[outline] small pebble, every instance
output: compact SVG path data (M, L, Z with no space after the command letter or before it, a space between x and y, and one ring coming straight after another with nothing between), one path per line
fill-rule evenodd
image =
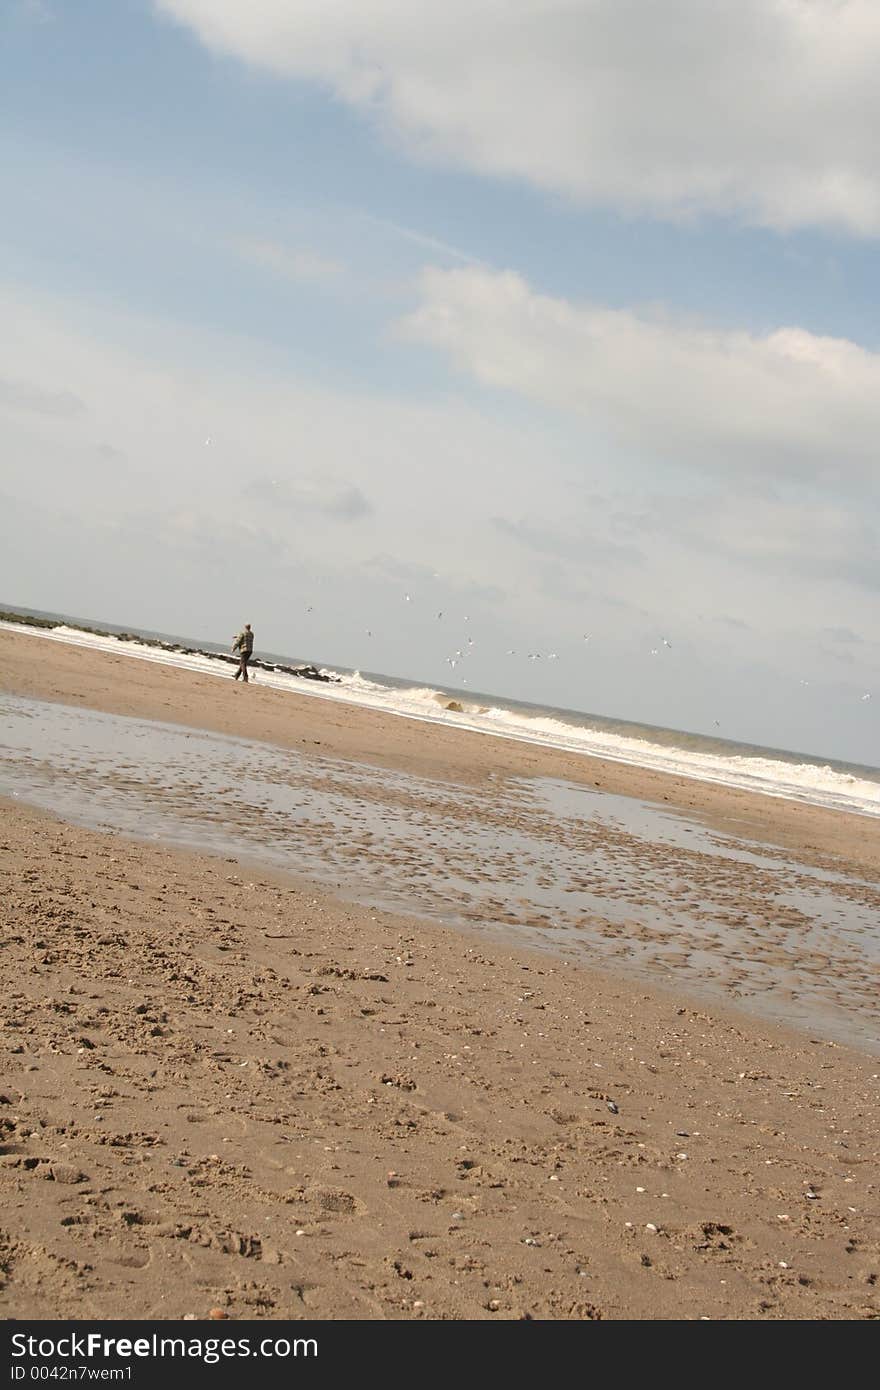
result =
M224 1310L218 1308L214 1308L210 1310L208 1317L212 1320L229 1320L229 1314Z

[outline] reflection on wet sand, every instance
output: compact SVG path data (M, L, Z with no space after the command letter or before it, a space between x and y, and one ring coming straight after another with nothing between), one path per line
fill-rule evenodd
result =
M5 745L0 754L3 790L79 823L247 858L315 880L353 899L396 907L676 986L693 996L732 1000L755 1014L820 1030L829 1037L879 1050L880 892L878 885L792 861L774 848L735 839L662 807L547 779L497 779L487 788L466 787L178 727L13 697L1 698Z

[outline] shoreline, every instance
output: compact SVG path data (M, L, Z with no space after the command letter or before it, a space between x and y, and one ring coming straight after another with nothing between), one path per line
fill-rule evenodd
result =
M596 757L585 753L571 753L415 719L253 684L240 691L235 683L181 669L0 630L0 689L15 695L79 705L109 713L151 719L301 750L321 749L320 754L465 784L485 783L489 778L549 777L661 804L704 818L720 829L780 846L823 868L843 861L880 879L880 824L871 817L766 795Z
M351 683L360 673L273 662L257 659L252 663L253 679L260 670L260 685L294 696L304 694L402 719L624 766L732 790L873 818L880 818L880 770L798 752L720 740L727 752L719 757L717 749L703 749L688 766L689 756L674 740L711 739L682 730L636 725L574 710L527 705L485 692L437 689L380 675L368 678L359 686ZM0 615L0 630L83 647L87 650L166 665L224 679L219 668L235 664L228 654L149 636L142 641L126 632L108 632L62 624L43 624L43 631L5 622ZM843 783L833 792L786 779L786 767L794 774L806 764L815 775L829 773ZM589 732L594 718L600 726L616 725L617 749L603 744L601 731L591 729L598 741L592 745L575 737ZM862 786L859 798L842 788L848 784ZM548 720L557 733L536 732ZM747 773L733 770L735 763L752 769ZM763 774L768 765L776 771L769 780ZM517 725L517 710L529 712ZM482 716L493 714L502 716L500 723ZM514 723L503 723L506 715L513 715ZM395 694L409 703L394 703ZM451 725L447 711L456 715Z

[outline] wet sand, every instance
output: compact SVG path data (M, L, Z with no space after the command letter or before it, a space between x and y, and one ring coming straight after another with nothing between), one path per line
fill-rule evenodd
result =
M741 1013L748 999L703 1006L675 982L659 988L560 955L558 941L540 953L477 935L491 898L516 917L497 867L473 887L471 931L339 899L358 864L369 874L382 851L339 834L331 883L249 864L247 857L192 854L56 821L18 801L0 807L4 940L1 1313L6 1317L182 1316L222 1305L234 1317L865 1318L880 1312L880 1234L877 1210L878 1059L815 1032L791 1031ZM255 738L312 759L311 796L326 760L435 780L467 819L467 795L497 780L501 821L523 833L538 792L510 779L567 780L670 804L771 845L789 847L792 863L876 885L877 824L574 757L335 706L3 633L0 643L5 691ZM757 917L767 867L737 863L724 890ZM588 876L591 896L607 896L606 925L629 944L613 901L645 861L607 883L607 859ZM664 903L644 925L650 949L681 950ZM594 830L592 851L626 857L627 849L606 823ZM654 871L688 849L654 842ZM587 849L573 828L559 855L584 860ZM411 861L400 867L401 888L420 892ZM752 948L785 951L788 941L766 939ZM709 879L680 885L706 898ZM315 858L334 848L323 831Z
M572 753L541 748L323 700L317 694L291 695L251 682L246 690L227 675L211 677L125 656L97 652L0 629L0 691L121 714L161 720L311 752L320 747L322 754L372 766L393 768L463 784L516 776L560 778L710 816L720 827L792 848L801 858L831 864L837 857L880 878L880 821L772 798Z
M138 838L213 852L305 877L354 901L432 918L514 946L535 946L578 963L613 965L621 974L688 993L705 1004L738 1001L754 1015L805 1027L880 1055L880 886L853 874L793 862L790 851L731 836L671 807L548 778L505 778L462 784L258 742L0 693L4 746L0 751L0 782L12 796L88 828L110 828Z

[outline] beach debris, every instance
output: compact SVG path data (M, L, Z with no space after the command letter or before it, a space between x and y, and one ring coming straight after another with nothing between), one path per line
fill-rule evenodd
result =
M224 1310L215 1307L211 1309L208 1315L209 1319L214 1320L228 1320L230 1316L229 1313Z
M613 1114L618 1114L619 1110L617 1105L614 1101L609 1099L606 1102L607 1109Z

